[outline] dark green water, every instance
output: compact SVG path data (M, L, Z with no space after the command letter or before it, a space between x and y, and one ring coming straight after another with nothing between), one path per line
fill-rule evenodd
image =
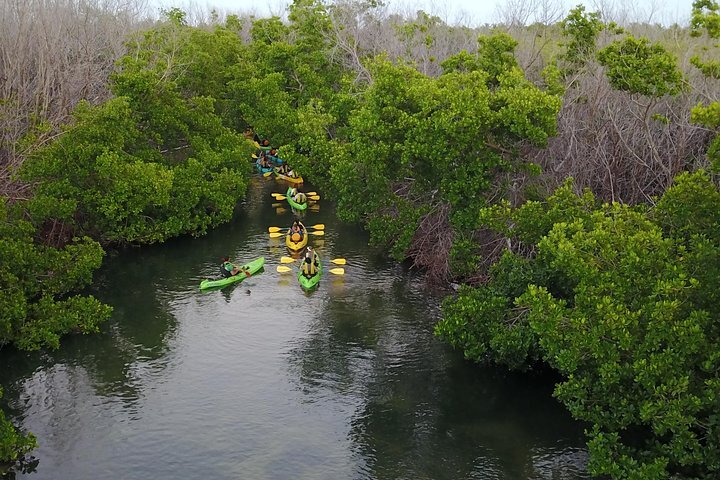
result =
M6 390L4 399L14 420L39 436L38 469L27 478L44 479L566 479L587 478L582 429L553 398L547 380L469 364L432 335L439 299L423 289L422 278L372 251L362 230L338 222L329 204L305 214L306 224L325 223L327 235L310 238L324 258L345 257L346 276L324 276L317 290L305 294L293 276L275 272L281 255L288 255L282 240L268 239L267 226L289 226L293 213L274 211L270 191L284 191L280 184L261 179L253 185L246 204L233 222L200 239L184 238L158 246L129 250L110 257L97 277L95 294L116 309L100 335L65 338L59 351L33 354L0 351L0 382ZM216 276L219 258L226 254L238 260L266 256L265 272L217 292L201 293L198 288L201 279Z

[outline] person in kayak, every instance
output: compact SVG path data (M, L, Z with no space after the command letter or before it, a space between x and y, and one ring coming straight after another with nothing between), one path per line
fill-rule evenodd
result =
M307 278L311 278L316 275L318 270L319 264L319 260L317 256L312 248L308 246L306 252L304 260L301 266L303 275L307 277Z
M240 271L244 272L247 277L251 276L250 272L246 268L242 266L238 267L229 261L229 257L224 257L221 266L221 271L223 276L227 277L236 276Z
M293 187L289 189L289 194L291 198L294 198L297 194L298 193L298 189L294 187Z
M289 172L289 166L287 163L283 163L276 170L278 174L285 175Z
M303 204L307 201L307 197L305 193L301 192L297 192L297 193L293 198L293 199L296 203L301 205Z
M296 219L292 225L290 229L290 238L293 242L298 243L301 241L304 235L304 231L300 223Z
M261 167L264 168L273 168L273 164L271 160L268 156L265 151L261 151L259 160L258 161Z

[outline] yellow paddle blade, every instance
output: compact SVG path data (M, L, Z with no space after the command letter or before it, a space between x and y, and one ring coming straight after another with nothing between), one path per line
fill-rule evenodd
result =
M318 195L314 195L316 196L308 196L307 198L314 201L318 201L320 200L320 196Z
M342 268L333 268L329 270L332 273L338 275L343 275L345 274L345 270ZM280 268L279 266L278 268Z
M311 232L309 230L307 233L311 235L322 236L326 233L322 230L318 231Z
M332 259L331 262L338 265L345 265L346 263L346 259L344 258L335 258L337 259Z
M279 238L285 235L281 232L273 232L271 233L270 234L270 238Z
M309 196L314 196L319 194L316 192L304 192Z
M281 263L292 263L296 260L293 258L284 256L282 257L281 258Z
M268 177L274 172L271 170L267 172L265 172L263 173L263 177Z
M325 229L325 225L323 224L317 224L315 225L309 226L308 228L318 229L319 230L323 230Z
M278 200L281 200L286 198L285 194L275 193L271 193L271 196Z
M288 273L292 271L292 269L288 267L280 265L275 269L280 273Z
M271 233L279 232L282 231L282 228L278 227L270 226L269 228L268 226L268 231Z

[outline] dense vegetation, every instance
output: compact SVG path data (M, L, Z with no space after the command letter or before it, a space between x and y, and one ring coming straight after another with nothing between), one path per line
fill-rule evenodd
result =
M365 224L374 243L426 270L431 281L467 283L446 303L436 332L477 362L490 361L521 369L545 363L563 375L555 393L576 418L589 422L590 471L616 478L714 478L720 469L717 299L720 237L717 215L720 199L713 174L720 166L720 111L716 43L720 13L717 1L695 0L690 27L618 23L605 12L589 12L580 5L563 17L546 10L520 19L510 10L505 21L478 29L450 25L424 11L409 19L391 13L379 2L294 0L286 20L233 15L189 21L185 12L173 8L151 23L127 6L110 11L69 1L50 12L9 2L0 7L4 21L0 46L4 79L1 95L0 176L0 343L23 349L56 348L63 333L96 331L111 309L79 291L90 283L107 247L158 242L177 235L199 235L230 218L248 183L250 143L239 134L251 126L280 146L280 154L336 201L338 216ZM0 461L15 462L33 448L35 438L20 435L2 416L0 420ZM27 31L47 41L18 42ZM74 35L58 36L53 20Z

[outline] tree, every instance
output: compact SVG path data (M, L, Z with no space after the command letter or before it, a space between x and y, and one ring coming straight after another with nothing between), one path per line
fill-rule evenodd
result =
M630 35L623 40L618 40L598 52L597 57L601 64L607 68L606 74L613 87L633 94L638 94L653 97L660 97L664 95L674 95L683 90L683 76L677 66L677 60L660 44L651 44L649 40L645 38L636 39Z
M489 284L476 289L466 288L443 305L443 318L435 330L475 361L497 361L519 369L541 359L562 374L563 380L556 386L555 394L569 409L574 417L589 423L590 473L618 478L715 478L720 470L720 420L716 416L720 379L720 354L715 347L719 338L717 290L720 285L720 231L715 213L720 206L720 193L704 172L679 177L676 184L659 201L655 211L618 204L595 205L591 195L574 196L566 185L544 203L530 202L516 210L497 207L485 211L485 221L531 247L529 256L507 252L493 268Z
M181 11L170 11L168 21L128 42L134 49L120 60L118 69L112 76L111 88L117 97L95 108L83 103L76 109L74 121L56 141L35 153L24 165L23 172L27 180L38 182L35 194L65 202L74 202L75 211L69 222L79 233L91 235L104 243L150 243L186 233L201 235L209 228L229 220L247 184L250 165L236 160L250 155L253 146L225 126L217 113L214 97L200 95L204 93L224 97L224 82L212 82L207 76L206 65L221 65L239 53L238 40L221 27L213 34L195 34L193 28L183 24ZM198 54L209 44L213 45L211 57Z
M598 35L605 27L601 20L599 12L593 12L585 13L585 8L582 4L570 10L566 18L560 22L561 34L571 40L565 45L566 49L565 54L560 57L568 63L567 72L572 73L590 59L595 50L595 46Z

